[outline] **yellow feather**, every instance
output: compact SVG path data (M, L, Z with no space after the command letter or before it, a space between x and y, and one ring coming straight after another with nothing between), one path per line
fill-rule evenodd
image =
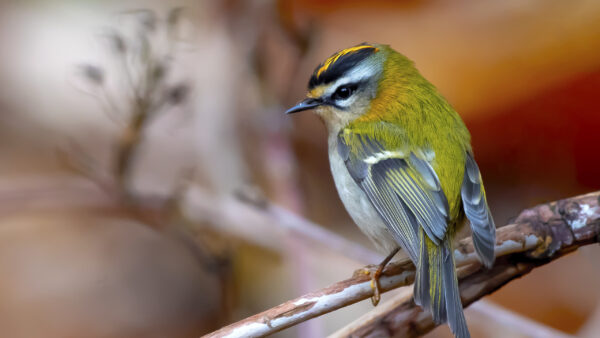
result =
M320 98L323 94L324 96L325 90L330 86L325 85L321 85L317 87L316 87L309 92L307 96L307 97L312 98Z
M355 52L362 49L369 48L375 48L376 53L379 49L375 47L370 45L360 45L358 46L357 46L345 49L335 54L328 58L322 66L318 69L317 73L317 77L321 75L324 72L342 56L351 53Z

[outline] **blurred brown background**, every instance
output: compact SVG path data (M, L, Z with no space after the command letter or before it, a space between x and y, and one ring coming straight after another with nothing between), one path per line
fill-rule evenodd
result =
M352 223L338 199L328 168L324 126L309 113L287 118L282 112L302 97L312 68L333 52L364 41L386 43L414 60L423 74L449 99L469 127L497 225L504 225L527 206L599 189L600 71L600 2L592 0L482 1L339 1L335 0L259 1L0 1L0 302L1 336L172 337L196 336L346 277L376 256L355 257L315 239L309 241L274 222L247 219L240 210L259 210L266 200L332 230L356 245L372 247ZM592 338L600 334L599 247L587 247L539 269L486 298L489 302L569 334ZM366 301L280 333L280 337L319 337L335 331L372 307ZM465 311L475 337L519 336L517 329L501 325L475 308ZM448 337L450 332L444 325L430 333L430 337Z

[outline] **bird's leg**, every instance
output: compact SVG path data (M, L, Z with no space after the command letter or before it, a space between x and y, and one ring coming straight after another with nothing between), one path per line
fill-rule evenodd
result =
M398 252L401 248L396 248L379 264L374 272L368 268L363 269L356 271L362 271L362 273L371 275L371 288L373 289L374 293L371 299L373 306L375 306L379 303L380 299L380 294L379 279L386 266L391 260Z
M373 275L372 274L371 286L374 290L374 294L371 299L373 306L375 306L379 303L380 299L379 279L385 267L398 252L400 248L396 248L380 263L377 269Z

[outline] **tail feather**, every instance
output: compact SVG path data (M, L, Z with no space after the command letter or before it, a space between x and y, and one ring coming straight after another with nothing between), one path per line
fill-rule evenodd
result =
M415 303L431 313L434 321L439 324L447 322L455 337L460 338L469 338L470 336L466 322L460 297L451 241L451 235L447 233L443 242L438 247L420 230L420 252L414 291Z
M419 231L420 252L419 257L414 285L414 302L425 310L430 312L431 308L431 300L429 291L430 287L429 268L429 253L428 253L426 240L424 235L424 231Z
M471 337L467 326L459 291L458 283L455 264L451 241L447 237L443 244L443 256L444 261L442 270L443 286L445 293L445 303L447 314L447 318L449 326L455 337L464 338Z
M442 248L436 245L427 238L427 248L429 255L429 267L428 275L430 288L429 291L431 311L434 321L438 323L442 323L447 321L447 314L444 293L444 279L441 273L443 270L443 264L444 262L442 252Z

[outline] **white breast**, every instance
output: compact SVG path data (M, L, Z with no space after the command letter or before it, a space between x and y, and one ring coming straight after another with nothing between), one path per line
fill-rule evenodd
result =
M347 211L363 233L369 237L380 251L386 255L398 246L381 217L371 203L366 195L353 179L350 175L342 159L337 150L337 134L334 133L329 139L329 156L331 169L336 187L340 197Z

